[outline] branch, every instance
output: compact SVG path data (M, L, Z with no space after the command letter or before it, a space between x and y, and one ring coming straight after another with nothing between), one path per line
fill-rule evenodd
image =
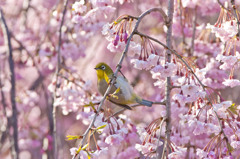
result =
M23 23L26 27L27 23L28 15L27 16L28 12L28 11L30 7L31 0L24 0L23 5L23 10L24 18Z
M126 110L128 109L125 108L123 108L121 109L110 116L104 121L106 121L110 118L119 114L125 111ZM153 104L166 105L166 103L164 102L153 102ZM134 107L143 106L139 104L135 104L130 107Z
M21 41L16 38L12 32L11 31L11 36L13 39L14 40L19 44L20 48L21 49L25 50L28 55L32 60L33 61L33 65L36 67L37 71L40 76L42 75L40 70L35 59L34 60L34 56L29 52Z
M12 109L11 126L13 126L13 130L12 149L12 154L14 159L18 159L19 157L18 137L18 125L17 110L15 98L16 94L15 85L15 79L14 64L12 52L11 37L9 30L7 25L1 8L0 9L0 17L1 25L3 32L4 36L4 40L7 46L8 46L8 50L7 50L9 57L8 57L10 73L10 77L11 89L10 94Z
M158 11L162 16L164 20L165 23L167 24L169 21L169 19L165 12L161 9L163 8L159 8Z
M192 36L191 45L190 53L193 55L194 51L194 45L196 30L197 16L197 7L195 7L194 14L193 28L193 32Z
M164 48L168 50L173 54L180 60L184 63L191 73L192 73L199 83L204 89L204 91L206 86L200 81L200 80L196 75L192 69L182 57L181 55L180 55L174 50L170 48L166 45L158 40L154 38L139 32L136 32L136 34L150 39L150 40L154 41L159 44L163 46Z
M185 49L186 44L187 44L185 39L184 28L183 20L182 16L182 12L183 8L182 5L182 1L180 0L179 3L179 10L180 14L179 12L180 22L182 35L183 37L182 36L183 41L182 39L183 43L183 47L185 47L182 49Z
M238 15L237 10L235 4L235 0L231 0L232 7L234 11L234 15L236 19L237 23L237 28L238 30L237 37L240 37L240 30L239 26L240 24Z
M221 7L225 9L226 11L230 11L219 1L221 0L217 0L217 1Z
M56 120L56 106L54 106L54 102L56 101L57 96L56 91L57 93L58 81L59 74L61 67L61 55L60 50L61 52L62 35L62 28L64 23L64 19L67 9L68 0L65 0L64 5L64 9L62 13L62 17L59 29L58 47L57 50L57 63L55 75L56 86L54 91L53 98L52 112L53 126L53 132L50 133L53 134L53 138L54 138L53 142L54 146L53 150L54 156L55 159L58 159L58 155L57 142Z
M157 144L157 148L159 146L160 138L161 138L161 134L162 126L164 122L166 119L167 118L163 118L159 126L160 126L159 129L159 135ZM157 159L160 158L160 153L157 153L156 159L157 157ZM164 155L164 151L162 149L162 155Z
M110 84L107 89L101 101L96 113L93 118L89 126L83 135L82 141L81 142L79 146L80 147L82 147L85 143L85 141L87 137L89 132L94 124L95 121L97 116L99 113L102 107L104 102L110 91L110 90L115 82L116 80L117 75L122 66L122 63L125 56L127 54L131 39L135 33L136 35L137 29L140 23L144 17L152 12L157 11L159 11L159 8L153 8L151 9L150 9L141 14L137 19L138 19L136 23L133 31L128 38L125 49L124 50L118 63L112 79L111 78ZM78 157L79 155L78 153L74 158Z
M167 77L166 82L165 91L166 109L166 123L165 140L163 150L162 159L164 158L164 154L166 150L166 158L168 158L169 151L168 146L170 145L171 127L171 95L170 97L171 89L171 77ZM169 19L167 27L167 35L166 40L167 46L168 48L172 48L172 23L174 8L174 1L172 0L168 0L168 17ZM171 62L171 51L169 50L166 51L165 62Z
M42 83L45 78L42 74L35 59L34 58L34 57L27 49L22 42L15 37L13 33L11 33L12 38L19 44L20 48L21 51L22 49L25 50L28 55L32 60L33 64L37 70L37 71L39 75L36 80L32 83L29 89L30 90L34 90Z

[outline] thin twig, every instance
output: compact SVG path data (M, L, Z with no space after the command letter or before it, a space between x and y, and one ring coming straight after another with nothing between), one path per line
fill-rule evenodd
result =
M125 108L123 108L121 109L110 116L104 121L106 121L110 118L119 114L125 111L126 110L128 109ZM153 104L165 105L165 102L154 102L151 104L155 105ZM141 106L143 105L137 104L133 104L135 105L131 105L131 107L136 107Z
M23 23L26 27L27 23L28 15L28 11L30 7L31 0L24 0L23 5L23 10L24 18Z
M52 113L53 109L52 111L53 107L52 106L53 104L51 95L50 98L47 91L47 90L44 84L44 83L41 84L42 88L42 89L44 93L44 97L46 104L47 114L49 126L49 133L51 136L52 138L54 135L53 131L54 129L53 118ZM50 159L54 158L54 152L53 154L51 150L48 150L47 155L48 153L48 158ZM55 145L50 145L53 146Z
M217 0L217 1L221 7L225 9L226 11L230 11L219 1L221 0Z
M234 15L236 19L237 23L238 35L237 33L238 36L236 37L240 37L240 30L239 26L240 24L238 15L237 10L235 4L235 0L231 0L232 7L234 11Z
M14 40L19 44L20 48L21 51L22 49L25 50L28 55L32 60L33 64L35 67L37 71L39 76L37 78L34 82L30 85L29 90L34 90L42 83L45 78L42 74L36 61L34 57L27 49L21 41L16 38L12 32L11 31L11 35Z
M182 13L183 9L182 5L182 1L180 0L179 3L179 8L178 6L179 10L180 23L181 27L182 37L183 46L184 48L182 49L185 49L187 42L186 44L184 29L185 23L183 23L183 17Z
M133 36L137 31L137 29L140 23L144 17L152 12L157 11L159 11L159 8L153 8L146 11L139 16L134 28L133 32L132 32L128 38L128 40L126 44L126 46L117 65L117 66L112 79L109 86L108 87L100 103L96 113L93 118L89 126L83 135L82 141L81 142L79 146L80 147L82 147L85 143L86 137L87 137L89 132L94 124L95 121L97 116L99 113L102 107L104 102L110 91L110 90L115 82L116 80L117 75L122 66L122 63L126 54L127 54L130 43ZM78 154L73 158L79 157L79 154Z
M8 50L7 50L9 58L8 56L8 58L10 73L10 77L11 89L10 94L12 109L11 126L13 127L13 131L12 148L12 154L14 159L18 159L19 157L18 137L18 117L16 103L15 99L16 95L15 84L15 79L14 64L12 52L11 37L9 30L7 25L1 8L0 9L0 15L1 25L3 32L4 36L4 40L7 46Z
M167 118L163 118L159 126L160 126L159 131L159 135L157 144L157 148L159 146L160 138L161 138L161 134L162 126L164 122L166 119ZM160 155L161 154L157 153L156 158L158 159ZM164 156L164 151L162 151L162 152Z
M191 42L191 50L190 52L193 56L194 50L194 46L195 48L194 44L196 31L197 16L197 5L194 10L194 15L193 28L193 32Z
M36 68L39 75L41 76L41 72L38 65L37 64L36 60L35 60L33 55L29 52L22 42L16 38L14 34L11 32L11 36L13 39L14 40L18 43L21 49L25 50L28 55L32 60L33 64Z
M54 91L53 98L52 112L53 120L53 126L54 146L54 158L57 159L58 159L58 147L57 141L56 118L56 106L54 106L54 102L56 101L57 96L58 80L59 74L61 67L61 51L62 35L62 29L64 22L64 18L67 10L68 0L65 0L64 4L64 8L62 13L62 17L59 29L58 47L57 50L57 63L55 75L56 86Z
M162 16L164 20L165 23L167 24L169 21L169 19L165 12L164 12L162 8L159 8L158 11Z

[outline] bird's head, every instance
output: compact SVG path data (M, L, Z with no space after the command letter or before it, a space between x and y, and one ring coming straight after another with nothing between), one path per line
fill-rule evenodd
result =
M97 73L98 78L99 80L107 77L104 76L111 77L113 73L113 72L111 68L105 63L98 63L95 68L95 69Z

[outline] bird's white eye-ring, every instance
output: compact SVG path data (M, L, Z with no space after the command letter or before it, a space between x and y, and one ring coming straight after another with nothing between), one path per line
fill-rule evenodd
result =
M101 67L102 70L105 70L106 67L103 65Z

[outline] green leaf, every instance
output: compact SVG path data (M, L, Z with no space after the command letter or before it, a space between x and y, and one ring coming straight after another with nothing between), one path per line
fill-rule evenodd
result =
M96 128L98 130L103 128L106 127L106 123L105 125L100 126Z
M76 135L67 135L66 137L68 138L65 140L71 140L80 139L84 136Z
M89 145L90 144L86 144L82 149L83 150L85 150Z
M238 110L236 105L235 104L234 102L228 109L229 110L234 114L238 115L238 111L237 113Z

